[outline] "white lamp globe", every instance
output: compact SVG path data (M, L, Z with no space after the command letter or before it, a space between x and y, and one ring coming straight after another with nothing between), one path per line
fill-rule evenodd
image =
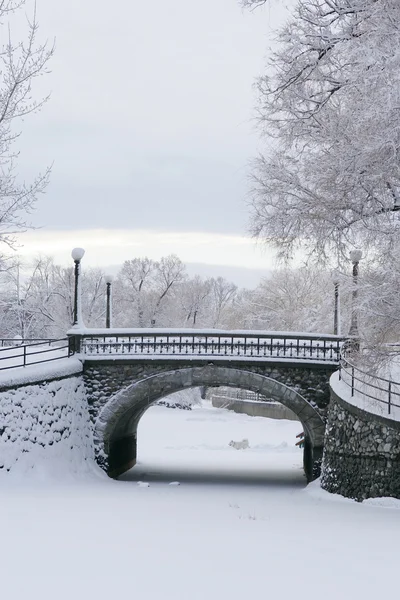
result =
M114 278L114 276L110 274L106 275L105 274L104 279L106 284L111 284L113 282Z
M362 251L357 249L355 249L350 252L350 258L353 264L358 262L361 260L362 256Z
M72 250L71 255L74 261L78 261L79 262L83 257L85 253L85 250L82 248L77 247Z

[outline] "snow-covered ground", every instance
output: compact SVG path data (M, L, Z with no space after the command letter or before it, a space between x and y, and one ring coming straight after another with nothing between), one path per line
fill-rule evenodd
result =
M290 600L306 596L308 600L397 598L399 594L397 574L400 527L400 501L388 499L370 501L360 504L322 492L316 483L306 486L302 470L302 453L294 446L300 425L292 421L278 421L241 415L204 405L191 411L174 410L159 406L147 410L139 426L138 465L118 481L111 481L94 469L79 477L64 470L50 477L43 464L27 480L0 475L1 514L1 542L0 559L2 596L8 600L51 600L130 597L151 600L238 600L270 597L276 600ZM248 438L250 448L236 451L228 442Z
M48 364L52 361L61 360L69 356L68 340L54 340L54 343L49 341L33 343L27 343L22 345L6 346L0 348L0 372L7 377L13 368L19 368L43 364Z
M352 379L350 367L341 371L341 377L339 380L339 371L334 372L330 379L330 387L336 392L339 397L356 406L370 413L374 414L398 421L400 420L400 384L395 381L391 381L363 373L361 371L355 372L354 391L352 396Z

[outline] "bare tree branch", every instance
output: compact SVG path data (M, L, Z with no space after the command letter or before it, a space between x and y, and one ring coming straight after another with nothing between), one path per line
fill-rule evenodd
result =
M30 224L25 216L33 210L39 195L44 192L48 183L51 166L29 183L21 181L17 173L18 153L13 147L20 135L17 128L21 118L40 110L48 100L49 96L36 100L33 95L33 84L38 77L48 72L48 64L54 53L54 44L37 42L39 27L35 2L31 18L27 19L25 39L14 43L12 33L13 15L25 6L27 0L1 0L0 5L0 31L4 29L1 38L5 40L0 46L0 241L11 247L15 246L15 234L28 228Z

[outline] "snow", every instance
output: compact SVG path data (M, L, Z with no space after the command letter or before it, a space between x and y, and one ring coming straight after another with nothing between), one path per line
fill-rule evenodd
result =
M78 356L72 356L68 358L63 357L62 351L53 350L52 354L54 358L58 352L59 354L56 360L27 366L7 369L0 371L0 386L5 386L9 387L19 385L35 383L50 379L67 376L82 372L83 368L82 362Z
M242 600L268 596L282 600L291 600L305 594L309 600L348 598L367 600L398 597L397 571L400 524L397 510L399 502L392 499L377 499L360 504L321 491L317 483L306 486L302 468L302 452L294 446L299 427L297 423L244 416L204 405L191 411L180 411L158 406L149 409L140 421L138 435L138 464L119 481L109 480L93 466L77 474L64 464L49 469L43 464L36 477L0 475L2 595L9 600L44 600L80 598L108 599L130 596L141 599L168 600ZM248 438L250 447L239 452L229 447L229 440Z
M74 327L67 332L67 335L96 336L129 336L133 337L152 336L161 336L166 337L167 335L176 336L182 335L203 337L203 336L250 337L276 337L280 338L284 337L290 339L319 340L342 341L345 339L343 336L324 333L311 333L291 331L271 331L258 329L254 330L240 329L236 330L216 329L205 328L201 329L189 328L97 328Z
M175 359L181 357L218 358L233 360L239 356L251 360L277 358L320 361L337 363L341 340L336 336L325 339L314 336L309 337L304 333L299 336L292 334L282 337L276 332L261 332L202 330L185 330L165 329L153 330L121 330L86 330L82 342L82 351L84 355L97 357L114 355L140 358L157 356Z
M57 341L54 345L47 342L43 343L24 345L8 346L0 348L0 371L17 367L36 364L46 361L53 361L64 357L68 357L68 344L67 340Z
M35 475L38 468L42 470L47 464L51 470L62 464L74 472L81 472L84 463L93 458L93 439L83 379L79 376L66 378L61 382L56 380L37 385L33 384L2 392L0 406L0 467L14 474Z
M252 356L244 354L228 355L219 356L214 354L154 354L150 353L136 354L117 354L119 353L92 354L91 353L79 355L82 360L109 361L116 360L121 361L149 361L168 361L175 360L180 361L184 360L190 361L227 362L243 361L244 357L246 363L254 362L255 363L259 362L263 364L269 362L286 364L291 362L306 365L313 365L321 363L331 365L338 365L338 360L326 360L322 358L299 358L295 356L289 357L266 356L262 357Z
M341 398L350 404L368 412L393 420L400 421L400 407L392 405L390 415L388 411L387 392L372 388L367 382L364 386L361 382L357 382L360 392L355 388L353 397L351 394L351 376L342 369L342 379L339 379L339 372L334 372L330 379L330 385L333 391ZM368 396L362 393L363 388L369 394L376 394L376 398ZM398 396L393 402L399 403ZM375 385L379 385L379 381L375 380ZM373 382L372 376L370 381Z

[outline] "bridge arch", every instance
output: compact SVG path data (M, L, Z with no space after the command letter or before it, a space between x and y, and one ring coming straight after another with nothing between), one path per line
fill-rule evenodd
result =
M301 395L290 387L264 375L242 369L207 364L202 366L179 368L149 376L129 385L111 397L102 409L96 421L94 435L99 463L106 469L110 477L116 477L131 468L136 463L137 427L141 417L152 404L163 397L188 388L205 386L212 387L224 386L244 389L256 392L282 403L294 412L302 423L305 434L304 467L307 478L310 481L319 476L322 456L325 425L318 411Z

